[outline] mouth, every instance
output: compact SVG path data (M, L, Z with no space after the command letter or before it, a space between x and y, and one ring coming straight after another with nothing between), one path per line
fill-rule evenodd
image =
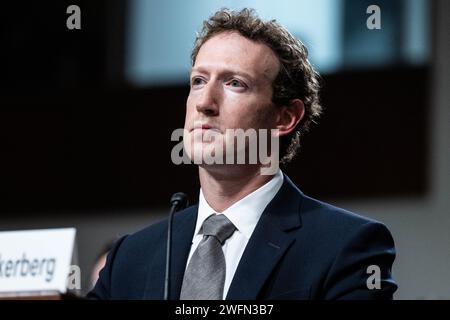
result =
M200 130L201 132L205 132L210 130L213 131L220 132L219 128L213 126L208 124L204 124L198 123L200 124L195 124L193 128L191 128L191 132L196 130Z

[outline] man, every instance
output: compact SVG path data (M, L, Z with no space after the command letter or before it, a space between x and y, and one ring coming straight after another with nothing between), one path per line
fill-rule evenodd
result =
M91 271L90 278L91 289L92 287L93 289L99 277L100 272L104 267L106 263L108 253L111 249L114 243L114 242L110 240L104 246L96 258L94 265Z
M176 214L174 223L170 299L390 299L397 287L391 276L391 268L395 255L393 239L384 225L311 198L305 195L279 170L270 175L261 174L262 163L224 164L202 162L198 165L201 188L199 203ZM318 76L308 61L306 48L275 21L263 22L250 10L235 12L224 9L219 11L206 22L193 50L190 93L187 102L184 143L189 158L202 158L228 146L232 142L225 133L227 129L272 129L280 140L282 162L288 162L297 152L300 137L319 116L321 109L318 99ZM164 286L167 220L119 240L109 254L106 264L94 289L88 296L101 299L163 299ZM268 138L260 135L259 140Z

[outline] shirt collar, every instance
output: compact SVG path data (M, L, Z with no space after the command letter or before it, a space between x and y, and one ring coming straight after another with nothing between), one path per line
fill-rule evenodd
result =
M266 207L282 186L284 178L281 170L278 170L271 180L262 186L234 204L222 212L247 239L249 239L261 215ZM215 213L214 209L212 209L204 197L202 190L200 188L199 205L195 234L195 235L199 234L202 224L210 215Z

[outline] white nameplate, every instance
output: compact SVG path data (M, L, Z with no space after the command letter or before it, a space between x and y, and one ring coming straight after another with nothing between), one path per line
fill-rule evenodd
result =
M74 245L76 229L72 228L67 228L63 229L54 229L0 232L0 293L17 292L15 293L26 292L56 291L62 293L66 293L67 285L67 280L70 268Z

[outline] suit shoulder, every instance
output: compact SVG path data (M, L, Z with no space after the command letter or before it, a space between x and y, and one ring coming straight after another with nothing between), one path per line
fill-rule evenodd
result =
M361 215L322 201L313 198L308 196L304 196L304 199L301 212L303 221L307 224L318 224L323 229L329 228L335 231L348 232L357 229L363 225L371 225L371 224L386 228L383 223L374 219Z
M128 246L132 245L136 245L140 246L145 245L150 245L155 243L167 235L168 219L167 217L147 226L140 230L130 235L125 239L124 244ZM191 219L195 219L197 211L198 206L192 206L178 212L174 214L174 224L181 224L187 220Z

